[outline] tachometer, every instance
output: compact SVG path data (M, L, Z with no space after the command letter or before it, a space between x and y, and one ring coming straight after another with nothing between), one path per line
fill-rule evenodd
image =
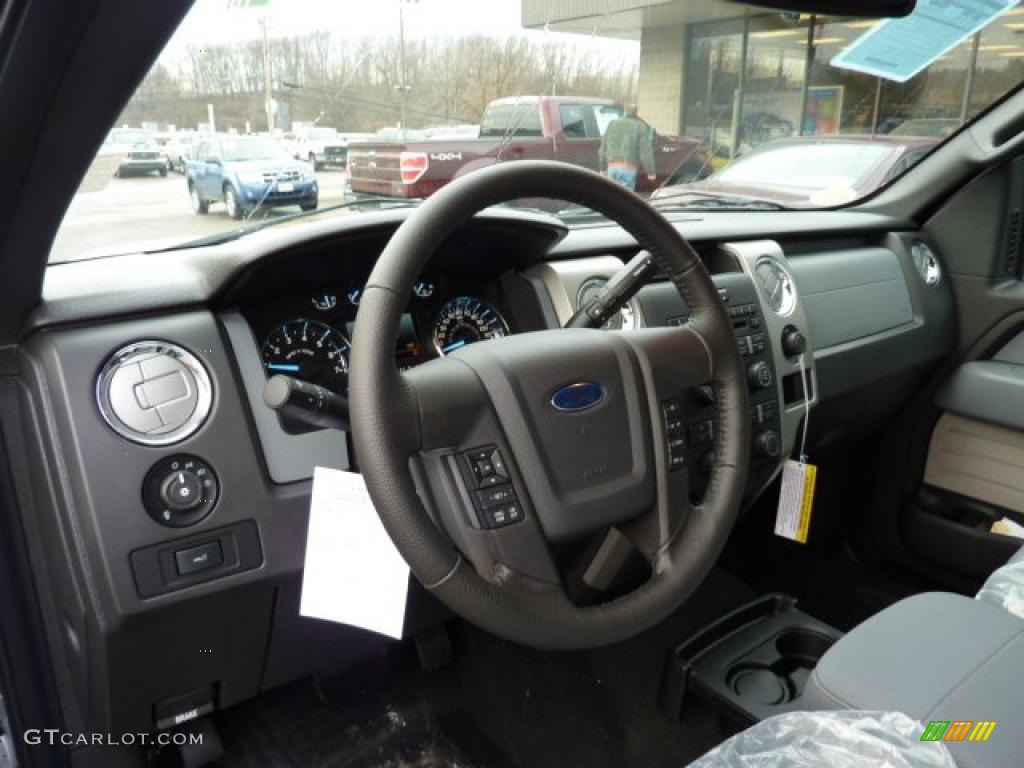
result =
M451 300L442 307L435 322L433 333L433 341L438 354L445 355L468 344L483 340L503 337L509 333L506 321L494 307L482 300L466 296L462 296Z
M339 331L321 322L304 319L295 319L281 325L269 334L262 345L262 355L268 375L283 374L314 383L341 394L347 394L349 342Z

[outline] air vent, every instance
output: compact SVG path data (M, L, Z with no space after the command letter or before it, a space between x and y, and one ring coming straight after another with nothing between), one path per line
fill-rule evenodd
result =
M937 284L941 276L941 268L937 257L928 245L916 240L911 247L911 255L915 266L924 283L929 286Z
M158 341L141 341L123 348L112 355L101 371L97 381L97 400L100 411L109 426L120 435L134 442L151 446L160 446L180 442L195 432L209 415L212 402L212 388L210 379L204 367L191 353L175 345Z

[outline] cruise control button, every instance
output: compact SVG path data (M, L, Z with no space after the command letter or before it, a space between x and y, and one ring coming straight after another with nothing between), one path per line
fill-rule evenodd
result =
M516 501L515 493L511 486L506 485L479 491L476 492L476 499L479 506L485 509L505 505Z

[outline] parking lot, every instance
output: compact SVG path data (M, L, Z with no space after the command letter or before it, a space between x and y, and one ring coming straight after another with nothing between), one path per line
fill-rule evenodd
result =
M153 174L116 179L107 167L92 168L68 210L51 253L51 261L71 260L133 250L160 248L239 227L243 223L229 218L222 203L212 205L208 215L197 215L192 211L184 175L172 172L166 178ZM320 208L343 202L345 197L346 172L329 169L317 172ZM257 213L252 220L278 217L300 212L297 205Z

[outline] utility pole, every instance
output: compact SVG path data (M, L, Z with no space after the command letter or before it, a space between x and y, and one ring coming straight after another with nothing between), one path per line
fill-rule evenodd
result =
M261 19L262 33L265 107L268 131L272 134L275 128L275 106L273 96L272 60L268 29L268 18L267 11L264 11Z
M406 113L407 91L405 47L404 30L404 10L405 0L399 0L399 53L400 57L399 70L400 120L400 128L401 136L404 140L406 128Z

